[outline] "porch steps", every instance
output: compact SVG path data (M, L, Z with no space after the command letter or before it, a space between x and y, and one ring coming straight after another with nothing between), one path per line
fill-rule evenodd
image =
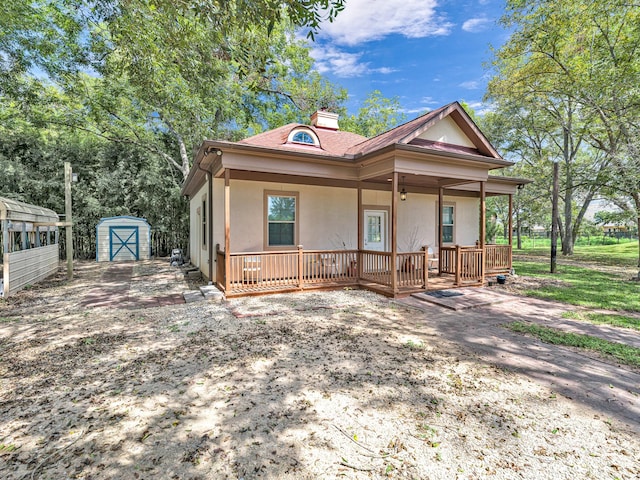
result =
M425 303L435 304L451 310L458 311L482 307L511 300L515 297L498 291L494 289L479 287L471 288L459 288L429 292L414 293L410 297Z
M183 297L186 303L191 303L205 301L213 301L218 303L222 302L224 298L223 293L219 290L213 285L208 285L204 286L200 286L198 290L192 290L183 292Z

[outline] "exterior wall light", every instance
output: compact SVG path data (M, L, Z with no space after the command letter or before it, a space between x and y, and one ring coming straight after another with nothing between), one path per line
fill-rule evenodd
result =
M405 176L403 176L402 179L402 188L400 194L400 200L402 201L406 201L407 197L407 192L404 185L405 183L404 178L405 180Z

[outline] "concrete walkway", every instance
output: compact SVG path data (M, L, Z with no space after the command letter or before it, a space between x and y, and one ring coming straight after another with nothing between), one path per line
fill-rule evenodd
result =
M185 303L182 293L188 287L182 282L176 280L176 274L168 268L161 269L159 261L148 261L144 262L131 262L113 263L105 265L99 280L96 278L96 286L87 291L81 304L85 307L104 307L122 309L135 309Z
M614 420L640 434L640 372L599 360L571 348L544 343L534 338L513 332L501 326L512 321L532 322L579 333L583 333L640 347L640 331L590 324L561 318L562 312L572 307L536 299L506 295L502 302L461 311L452 310L411 297L398 301L403 304L417 308L423 313L423 321L437 331L439 336L456 343L466 350L472 352L491 364L520 373L560 394L600 413L603 420Z

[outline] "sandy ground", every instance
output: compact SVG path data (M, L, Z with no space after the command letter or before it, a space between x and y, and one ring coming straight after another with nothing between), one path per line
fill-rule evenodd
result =
M438 336L421 315L373 293L349 290L235 299L227 304L202 303L133 308L130 303L96 308L82 305L86 292L94 287L103 265L82 264L70 285L60 277L0 303L0 479L64 478L105 479L333 478L494 479L640 479L640 440L608 418L522 376L486 362ZM186 286L162 265L147 265L135 271L137 295L178 291ZM157 266L163 281L144 280Z

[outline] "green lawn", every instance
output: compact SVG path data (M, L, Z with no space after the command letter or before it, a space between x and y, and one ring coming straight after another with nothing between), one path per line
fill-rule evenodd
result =
M576 245L574 249L574 254L571 259L582 262L589 263L597 263L605 265L630 266L638 266L638 241L631 242L627 241L626 243L584 245ZM514 249L514 255L522 254L540 256L549 259L550 255L550 248L548 240L543 240L538 242L535 248L531 244L520 250ZM560 252L560 244L558 244L558 260L563 258ZM540 242L545 242L544 246Z
M514 261L514 267L517 274L534 277L542 277L556 279L566 283L566 287L550 286L524 292L525 295L558 301L573 305L622 311L640 311L640 282L633 282L622 279L615 275L581 267L562 265L558 265L558 273L553 275L549 273L549 265L547 261L541 262L526 262Z
M597 352L605 356L609 356L614 358L619 362L634 366L640 366L640 349L626 345L601 339L596 337L585 335L564 332L560 330L521 322L513 322L504 326L513 331L532 335L547 343L571 346Z
M593 312L575 311L567 311L562 314L562 317L565 318L583 321L595 324L603 324L626 328L632 329L640 331L640 317L633 317L624 315Z

